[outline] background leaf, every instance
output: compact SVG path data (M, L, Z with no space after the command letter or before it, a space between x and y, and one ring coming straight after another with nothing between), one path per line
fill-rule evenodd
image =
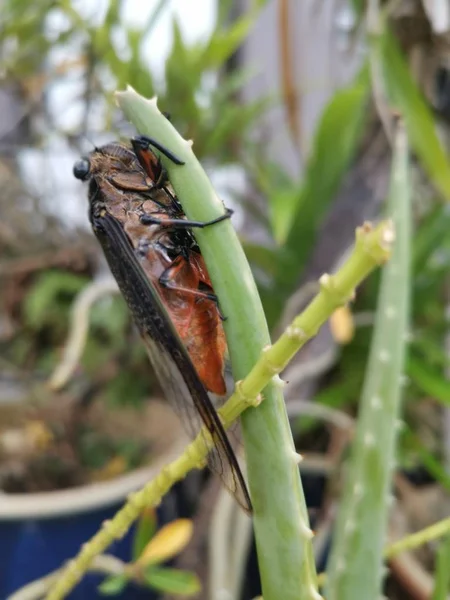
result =
M447 600L450 589L450 571L449 567L450 563L450 535L448 535L441 541L437 555L437 563L435 569L435 577L434 588L431 600Z
M128 579L126 575L112 575L107 577L97 588L100 593L104 595L113 596L120 594L125 588L128 582Z
M386 29L385 33L375 42L381 62L384 76L387 93L393 105L403 116L411 143L411 144L429 177L439 191L446 199L450 201L450 164L448 158L436 133L435 125L432 113L414 81L403 56L402 55L397 41L390 31Z
M147 584L154 589L163 592L190 596L196 594L200 591L201 587L200 581L195 574L187 571L165 568L160 568L153 566L146 569L144 576Z

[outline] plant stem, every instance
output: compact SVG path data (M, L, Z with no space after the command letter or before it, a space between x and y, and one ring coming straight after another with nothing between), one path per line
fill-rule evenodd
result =
M395 139L394 158L392 170L388 209L394 220L397 236L391 260L383 272L373 336L362 396L348 476L340 509L337 528L331 554L326 587L327 600L360 600L362 589L365 600L375 600L380 597L383 573L383 551L384 547L399 420L402 382L409 317L409 305L410 283L409 276L411 223L408 151L407 137L403 125L399 123Z
M388 560L397 556L403 552L414 550L424 545L437 540L442 537L450 535L450 518L446 518L431 525L419 531L404 537L386 546L383 552L383 557ZM319 586L323 587L327 579L326 574L323 572L318 575ZM446 544L446 541L441 542Z
M315 573L306 507L298 469L293 458L295 451L280 385L269 383L264 390L265 400L257 410L249 410L241 417L250 493L253 505L254 527L264 599L305 600L311 598L310 589L315 589ZM228 318L224 323L234 380L243 379L256 363L263 348L271 343L261 303L250 268L231 222L228 220L195 232L223 313ZM191 143L183 139L172 125L158 110L155 99L147 100L129 89L116 95L119 105L140 133L156 139L184 162L183 166L176 165L164 156L160 157L179 200L188 218L199 221L208 221L223 215L224 209L205 172L192 151Z
M423 545L431 542L439 538L450 534L450 518L446 518L433 524L422 530L407 536L391 544L384 550L384 555L387 560L403 552L415 549Z

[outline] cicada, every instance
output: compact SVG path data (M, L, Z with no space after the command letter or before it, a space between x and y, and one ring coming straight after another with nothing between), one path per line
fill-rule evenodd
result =
M98 148L76 162L73 171L76 178L89 182L89 216L95 234L101 245L107 261L143 339L155 372L168 399L190 435L197 436L203 423L215 444L208 456L208 463L246 511L251 512L251 501L233 449L208 393L225 395L226 388L223 376L226 346L218 300L213 290L206 266L192 230L210 226L230 217L229 210L217 219L207 222L191 221L187 219L167 177L166 172L152 146L182 168L183 162L156 141L145 136L135 136L130 145L114 142Z

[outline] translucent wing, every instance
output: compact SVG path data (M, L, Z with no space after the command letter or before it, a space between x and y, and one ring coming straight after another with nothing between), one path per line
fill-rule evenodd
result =
M119 221L110 215L106 214L92 218L94 231L101 244L109 265L144 340L153 367L171 405L180 418L189 435L195 438L204 423L214 442L214 447L208 455L208 463L211 469L220 476L225 486L230 490L244 510L251 512L251 501L233 450L221 422L181 340L166 311L157 291L146 276L136 257L132 246Z

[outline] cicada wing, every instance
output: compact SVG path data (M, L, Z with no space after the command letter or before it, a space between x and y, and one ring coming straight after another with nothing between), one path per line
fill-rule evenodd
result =
M206 390L199 378L187 351L170 319L157 291L148 279L138 261L130 241L119 222L110 215L92 218L95 233L101 244L108 263L144 340L147 351L155 372L170 404L181 420L188 434L194 438L200 433L202 424L206 427L215 445L208 454L208 463L211 469L219 475L222 481L246 512L251 512L251 503L247 488L236 458L218 414L213 406Z
M202 420L211 435L214 445L210 450L207 457L208 464L212 471L219 475L223 483L247 512L251 512L251 502L244 479L231 444L220 420L203 385L195 372L195 376L202 387L201 395L191 391L180 368L174 362L172 354L167 352L148 335L144 335L144 342L150 359L168 400L182 422L188 434L194 439L201 430Z

